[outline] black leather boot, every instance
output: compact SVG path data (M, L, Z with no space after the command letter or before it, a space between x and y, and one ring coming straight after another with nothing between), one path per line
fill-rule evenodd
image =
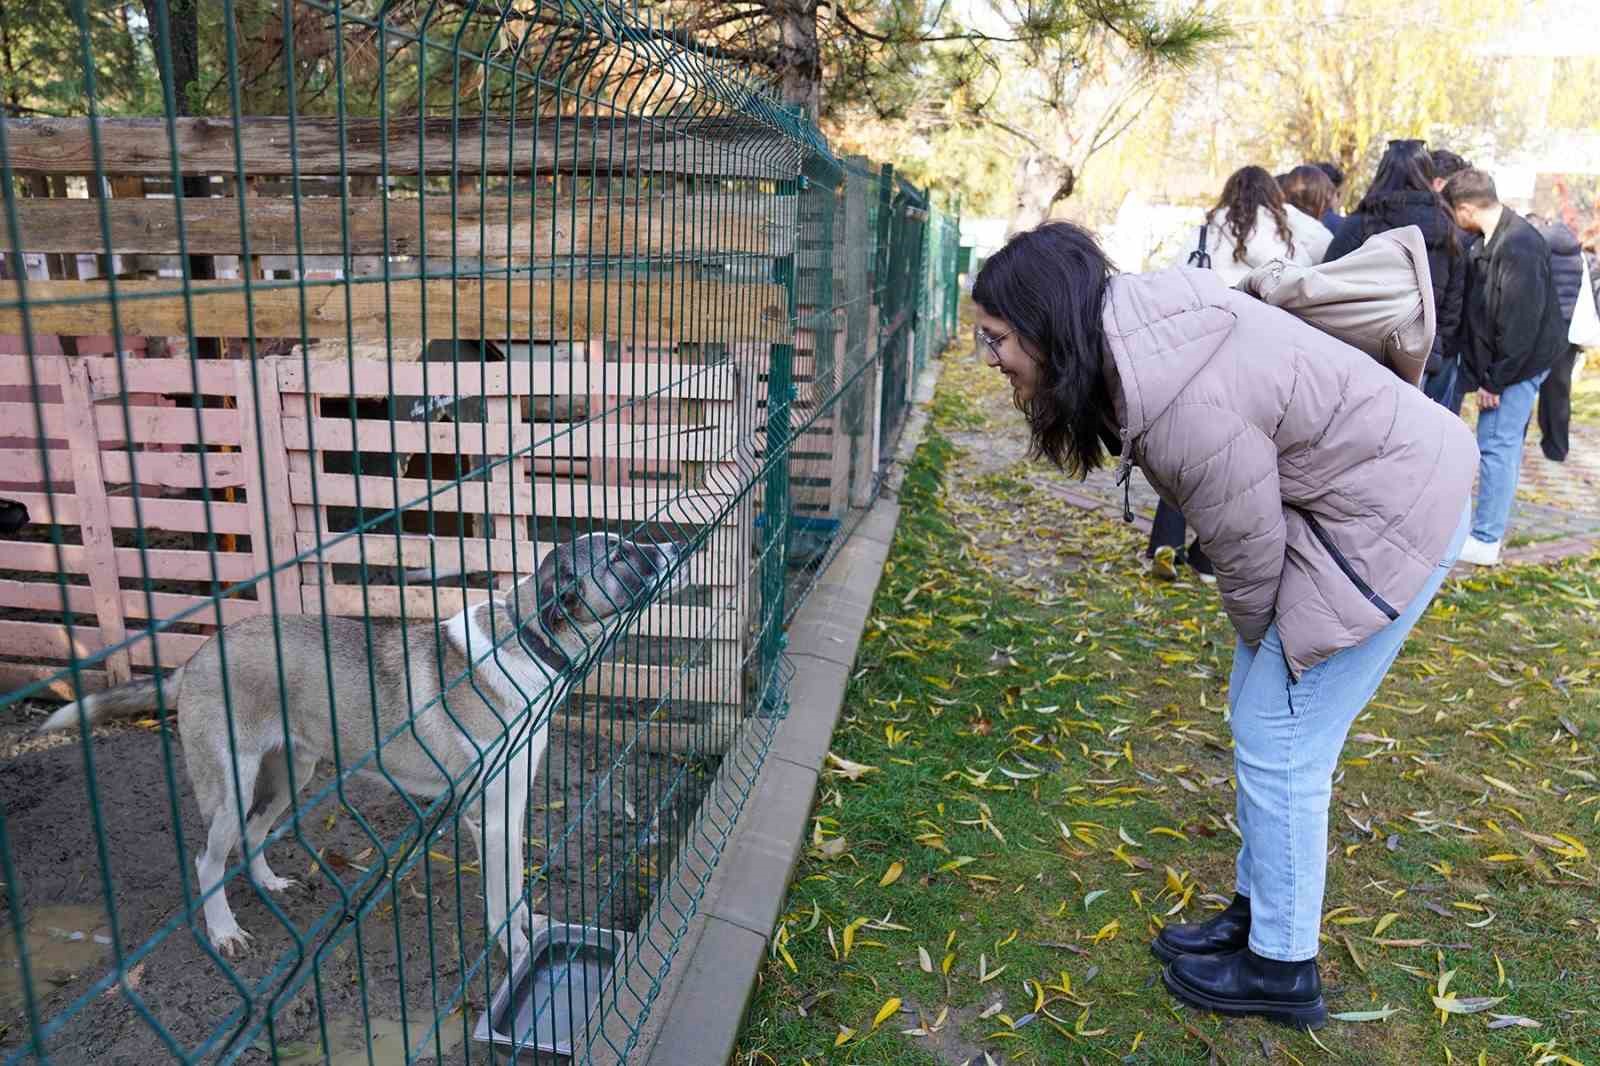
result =
M1253 1015L1302 1029L1318 1029L1326 1023L1328 1013L1321 992L1320 973L1315 959L1289 963L1265 958L1246 948L1213 955L1182 955L1163 970L1163 983L1176 998L1195 1006L1230 1015Z
M1236 894L1229 906L1216 916L1204 922L1164 927L1152 943L1151 950L1163 963L1169 963L1182 954L1212 954L1240 949L1246 946L1250 927L1250 906L1248 897Z

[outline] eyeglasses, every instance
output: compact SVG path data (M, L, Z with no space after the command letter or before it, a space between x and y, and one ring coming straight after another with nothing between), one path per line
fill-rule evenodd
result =
M977 327L975 331L978 340L987 347L997 362L1001 359L999 345L1015 333L1015 328L999 336L993 336L981 327Z

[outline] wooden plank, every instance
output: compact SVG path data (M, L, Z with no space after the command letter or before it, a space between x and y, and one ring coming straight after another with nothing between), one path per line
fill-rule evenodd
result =
M661 667L612 662L604 662L595 667L574 691L585 695L644 700L656 700L669 696L678 701L718 703L740 703L740 678L738 672L701 667Z
M864 409L864 424L851 428L851 472L850 505L857 508L869 506L873 501L879 449L882 380L882 352L878 344L878 327L879 308L875 305L869 309L867 334L870 364L854 386L861 390Z
M661 754L702 755L722 754L727 748L732 730L696 723L643 721L618 717L603 712L583 714L563 713L553 716L552 723L556 729L585 735L606 744L614 751L630 745L643 751Z
M659 489L628 489L540 479L537 484L506 487L484 482L465 482L442 487L423 479L359 476L360 505L364 508L426 510L425 499L432 495L434 510L473 514L515 515L524 518L537 514L543 518L593 518L611 521L656 521L701 525L724 519L723 512L736 493L693 491L667 495ZM314 477L321 506L357 506L357 475L338 474L290 474L291 498L297 504L313 503L312 482Z
M679 399L726 400L736 395L736 372L730 364L701 365L666 361L636 364L606 364L598 359L573 363L518 360L501 363L423 363L365 359L349 360L321 360L312 355L309 379L299 359L285 356L278 361L280 387L282 392L385 397L393 395L525 395L561 399L590 393L611 397L644 396Z
M297 567L289 561L294 557L294 513L289 494L287 449L283 438L283 422L276 368L266 363L236 362L238 381L236 395L241 426L246 428L241 453L247 481L246 493L251 515L251 546L258 574L271 574L271 590L264 588L257 593L278 613L298 613L302 608ZM256 412L259 395L259 421Z
M209 484L212 488L241 487L247 482L240 453L206 453L203 477L200 453L146 452L132 453L102 449L100 461L107 484L138 484L146 488L196 489ZM45 462L38 449L0 449L0 468L13 480L45 483ZM52 448L49 474L56 489L73 484L71 468L67 453Z
M504 189L449 197L302 197L297 205L291 197L248 197L246 226L242 230L236 198L192 198L183 201L184 245L178 242L177 200L167 198L106 201L109 229L102 228L99 212L85 200L21 199L16 204L23 251L167 254L243 254L247 232L251 255L409 255L539 258L597 255L615 257L743 253L777 257L792 243L791 230L770 221L766 198L755 194L599 197L540 189L509 194ZM13 247L8 221L0 216L0 247Z
M644 172L779 179L798 174L801 146L761 122L741 117L712 117L663 120L590 116L532 119L488 118L402 118L385 123L377 118L297 117L292 133L288 117L180 118L175 120L177 164L188 174L234 174L238 168L256 177L323 174L496 174L569 173L609 175ZM171 174L173 147L166 118L102 118L98 120L98 167L88 118L6 118L7 157L15 173L114 174L165 177Z
M64 701L75 700L80 696L110 688L105 671L96 669L79 671L80 688L75 688L71 677L64 668L34 663L19 663L0 660L0 690L9 691L17 690L40 681L51 681L40 694Z
M284 419L283 438L290 450L308 450L314 440L317 451L373 451L407 453L431 452L468 457L495 457L516 453L538 457L585 458L592 456L620 457L638 460L697 461L720 458L733 448L735 441L730 426L645 423L627 425L591 420L573 423L425 423L364 419L316 418L309 425L301 419Z
M404 616L411 621L451 617L467 605L482 602L492 594L487 590L463 590L442 581L437 587L410 585L403 591L394 585L303 586L302 593L308 605L332 615L379 618L399 618L404 603ZM624 636L673 637L695 640L736 640L731 612L721 609L672 604L658 604L644 609Z
M140 501L137 521L133 499L126 497L110 497L107 502L112 527L124 529L140 528L195 532L205 532L207 504L203 501L163 499L145 499ZM43 493L6 490L7 498L14 499L28 507L32 524L53 522L65 526L80 525L80 508L76 497L58 493L51 497ZM218 533L250 533L248 504L212 501L209 506L212 531Z
M477 537L430 537L424 534L373 534L349 536L321 545L323 563L358 564L364 559L369 566L403 566L409 568L433 568L442 573L464 567L468 573L491 572L506 577L526 578L555 547L554 543ZM708 545L689 557L690 585L726 585L730 583L732 560ZM309 554L318 549L318 538L315 532L297 532L295 543L298 553Z
M79 512L79 524L87 574L94 601L94 612L104 641L110 646L121 642L126 634L104 477L99 461L100 451L91 411L91 402L87 369L80 365L71 365L61 383L67 437L74 476L74 493ZM131 678L131 665L126 650L107 656L105 665L109 679L116 685Z
M128 407L127 419L137 443L196 444L202 439L207 445L238 445L242 439L237 410L218 408L203 408L199 413L200 435L196 433L196 411L192 408L140 406ZM107 441L122 441L125 436L122 406L102 403L91 406L97 438ZM40 414L47 439L64 439L73 419L62 405L41 405ZM34 425L34 408L32 402L0 402L0 425L26 426L32 432Z
M119 602L124 618L148 618L151 610L157 620L169 619L194 608L201 608L183 619L186 624L215 626L218 616L211 597L159 592L151 593L151 602L147 605L145 592L135 589L119 590ZM6 579L0 581L0 606L54 612L62 611L61 587L53 580L27 582ZM234 596L219 599L224 625L264 612L264 605ZM89 586L66 585L67 610L75 614L94 614L96 605L94 593Z
M627 282L614 278L480 280L393 280L362 278L306 283L303 293L298 282L261 282L247 298L239 280L192 281L189 305L173 279L118 282L115 323L107 281L36 281L26 284L30 326L35 335L112 333L119 328L123 336L247 336L280 338L327 337L377 341L391 338L628 338L645 329L660 338L779 341L787 328L783 288L770 284L661 278ZM24 333L17 282L0 281L0 334Z
M112 357L44 355L30 357L40 387L59 384L68 364L75 361L88 369L92 399L99 400L119 397L126 393L167 393L229 395L235 385L234 370L228 362L187 358L135 358L120 361ZM26 387L31 383L28 355L0 355L0 386Z
M0 647L4 647L6 656L22 658L67 661L75 658L81 661L101 652L108 644L97 630L83 626L68 627L63 624L0 620ZM165 632L145 636L135 629L133 644L118 654L130 658L134 666L148 668L154 665L158 651L161 664L168 668L184 664L210 637L201 635Z
M829 480L828 516L841 519L849 506L850 436L844 431L843 420L836 416L820 421L813 430L822 428L821 421L826 421L831 455L827 473ZM847 357L847 336L843 328L835 332L835 365L843 369Z
M142 555L138 548L115 548L118 578L163 580L210 581L212 577L212 561L215 557L218 580L225 583L247 580L255 574L252 556L240 553L213 553L172 549L146 549ZM0 541L0 558L4 558L7 569L55 574L58 568L56 547L51 543ZM61 564L68 573L84 573L87 564L85 549L76 545L62 545Z

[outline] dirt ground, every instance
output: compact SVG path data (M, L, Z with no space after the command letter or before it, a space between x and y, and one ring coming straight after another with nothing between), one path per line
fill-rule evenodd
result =
M296 957L291 929L305 930L311 979L275 1009L278 1062L323 1062L323 1027L332 1063L367 1063L368 1027L375 1064L406 1062L405 1047L427 1040L430 1056L460 1047L505 971L498 950L483 968L483 910L476 849L449 819L428 846L429 857L394 882L382 879L378 844L406 840L418 822L407 801L381 781L355 778L300 817L304 843L287 834L266 851L277 874L303 882L267 903L239 875L229 882L229 898L241 926L255 937L249 954L226 967L207 952L201 919L186 920L185 891L194 891L193 859L205 836L173 736L169 776L160 730L134 723L96 730L91 776L76 736L28 737L46 705L10 707L0 725L0 807L10 858L0 939L0 1056L24 1050L30 1040L12 915L22 915L39 1018L69 1017L46 1041L53 1063L149 1064L204 1050L201 1061L218 1061L240 1050L232 1041L242 1018L262 1018L286 980L285 967ZM632 932L648 906L663 860L698 799L702 766L681 759L639 752L606 775L612 753L580 735L557 731L531 798L529 864L542 875L534 887L535 908L558 920ZM343 927L340 889L313 862L313 851L334 868L347 892L381 897L351 936ZM114 968L113 937L125 947L126 990L113 985L78 1004ZM236 1061L271 1062L266 1029ZM331 766L323 765L301 802L333 781ZM97 839L89 794L91 784L102 816L103 847ZM426 1034L441 1013L437 1044ZM109 914L102 885L113 884ZM316 954L331 935L339 943ZM403 999L410 1030L401 1029Z

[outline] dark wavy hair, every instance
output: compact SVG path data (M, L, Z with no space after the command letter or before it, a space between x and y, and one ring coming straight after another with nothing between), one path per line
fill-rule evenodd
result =
M1333 183L1322 169L1313 165L1301 165L1294 168L1278 182L1285 201L1312 218L1319 220L1335 206L1337 194Z
M1362 233L1363 240L1378 232L1383 232L1400 224L1398 220L1390 217L1392 198L1401 193L1417 193L1431 199L1441 217L1447 251L1452 257L1460 253L1451 211L1432 184L1436 174L1434 161L1422 140L1395 140L1390 142L1378 166L1373 182L1355 210L1363 216Z
M1221 212L1226 220L1219 228L1232 235L1235 243L1233 258L1235 262L1243 262L1247 243L1256 228L1260 208L1266 207L1273 217L1278 234L1292 257L1294 245L1281 190L1275 178L1261 166L1246 166L1236 171L1228 178L1218 203L1206 215L1207 224L1212 223Z
M1107 459L1102 433L1112 402L1103 369L1106 346L1102 315L1108 282L1116 270L1090 232L1068 222L1053 221L1013 236L1001 250L988 258L975 281L971 296L987 313L1006 320L1041 356L1041 384L1031 400L1018 404L1030 427L1031 453L1080 478Z

